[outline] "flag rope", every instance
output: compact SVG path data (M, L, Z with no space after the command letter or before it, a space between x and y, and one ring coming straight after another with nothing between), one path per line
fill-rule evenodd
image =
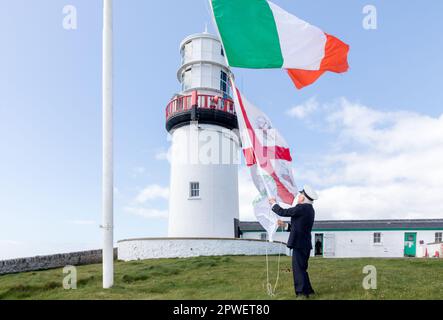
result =
M283 244L284 243L280 242L280 249L278 257L277 270L277 275L275 283L273 288L272 284L269 279L269 258L268 251L269 241L266 247L266 258L267 278L267 285L266 283L267 294L271 297L277 296L276 292L280 276L280 267L282 248ZM283 227L280 227L282 232L283 231Z

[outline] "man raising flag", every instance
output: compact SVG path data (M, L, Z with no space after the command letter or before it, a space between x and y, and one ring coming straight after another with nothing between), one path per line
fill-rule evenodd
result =
M247 166L250 167L253 181L260 193L259 197L254 202L254 212L257 219L267 232L271 243L278 228L278 216L291 218L291 231L287 244L288 248L293 249L292 261L295 292L297 296L304 296L308 297L314 293L307 270L312 244L311 234L315 217L315 212L313 206L314 201L319 198L316 192L309 186L305 186L298 196L297 206L284 210L277 202L292 205L298 191L293 178L291 165L292 159L290 151L285 141L278 131L274 129L271 121L267 116L242 96L239 90L235 88L238 107L238 119L241 139Z

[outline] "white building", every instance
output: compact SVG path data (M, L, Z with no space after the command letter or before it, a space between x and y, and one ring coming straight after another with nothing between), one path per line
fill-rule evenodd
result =
M319 221L315 222L312 233L312 244L314 249L312 255L334 258L390 257L432 257L436 256L443 257L443 244L442 240L443 228L443 218L433 220L380 220L358 221ZM240 222L237 229L237 236L246 239L266 239L266 233L258 222ZM284 231L276 233L275 241L287 242L291 225L287 225Z
M180 45L182 60L177 76L182 88L181 93L174 96L168 105L166 111L166 128L172 136L169 217L168 237L173 238L234 238L234 220L239 218L238 181L238 161L239 139L234 130L238 128L238 124L231 95L231 90L228 79L230 71L225 61L223 48L218 38L205 32L187 37Z

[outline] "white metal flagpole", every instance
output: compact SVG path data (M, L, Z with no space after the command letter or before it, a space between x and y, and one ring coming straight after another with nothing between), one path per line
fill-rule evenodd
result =
M113 193L114 189L113 184L113 44L112 40L113 36L112 0L103 0L103 71L102 87L103 101L103 168L102 185L103 235L103 288L108 289L112 287L114 283L114 259L113 226Z

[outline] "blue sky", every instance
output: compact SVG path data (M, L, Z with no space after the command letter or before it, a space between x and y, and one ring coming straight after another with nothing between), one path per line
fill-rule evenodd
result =
M323 193L325 201L319 204L319 218L442 217L443 209L429 193L442 192L443 174L435 158L441 155L441 138L443 93L442 86L443 2L436 0L420 1L274 0L278 5L350 44L350 71L344 75L327 74L311 87L298 92L285 73L279 70L234 70L238 84L246 96L269 115L293 148L298 184L312 183ZM0 0L0 224L0 258L49 253L100 247L101 195L101 52L102 0ZM126 238L167 236L167 220L163 218L148 218L132 214L126 209L143 190L153 190L153 186L167 190L169 179L169 164L159 156L170 147L165 129L164 109L171 96L180 89L175 75L180 63L178 45L187 35L203 31L207 22L210 32L214 32L206 0L168 1L114 0L115 58L115 240ZM379 26L375 31L362 28L363 7L368 4L376 5ZM69 31L62 28L64 5L75 5L78 15L78 29ZM156 192L149 203L142 204L152 210L167 211L165 192ZM423 201L416 201L410 192L424 185ZM371 171L374 164L392 166L390 172ZM392 193L393 197L376 196L380 186L386 186L383 196ZM241 186L241 196L252 193L250 186ZM412 138L413 150L404 147ZM239 182L247 184L247 176L242 176ZM418 157L427 160L419 163L414 162Z

